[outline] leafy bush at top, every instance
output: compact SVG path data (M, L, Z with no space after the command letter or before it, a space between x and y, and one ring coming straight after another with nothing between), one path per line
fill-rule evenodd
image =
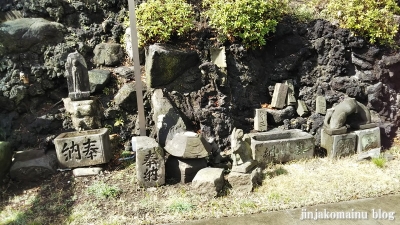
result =
M169 40L174 36L185 36L194 26L193 22L194 20L194 12L190 4L187 4L185 0L148 0L138 6L136 13L137 14L137 18L139 37L139 45L142 46L148 44L159 42L165 42Z
M394 0L329 0L326 4L325 13L330 17L338 20L341 27L352 30L356 35L360 35L368 39L372 43L377 43L389 45L394 44L394 38L398 31L398 24L393 15L400 12L400 9Z
M247 47L255 48L266 44L265 36L274 32L279 21L286 12L288 7L287 0L203 0L203 6L207 9L204 13L209 19L210 26L216 29L218 33L218 39L223 42L227 40L231 41L240 40Z

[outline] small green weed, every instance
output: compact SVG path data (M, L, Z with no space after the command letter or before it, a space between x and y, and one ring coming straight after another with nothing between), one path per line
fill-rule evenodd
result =
M175 199L168 207L169 211L174 212L186 212L190 211L195 207L192 204L183 199Z
M377 167L382 168L384 167L386 163L386 159L383 157L381 156L377 158L372 158L372 160L371 160Z
M98 182L96 183L95 183L89 187L88 188L88 193L91 194L100 199L111 198L117 198L122 192L122 190L117 187L113 186L110 186L102 182Z

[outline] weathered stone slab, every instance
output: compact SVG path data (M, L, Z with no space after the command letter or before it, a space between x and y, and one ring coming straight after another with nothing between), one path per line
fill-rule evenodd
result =
M232 189L235 193L236 194L241 193L245 194L246 193L250 193L253 189L256 186L261 184L262 178L262 174L261 169L257 168L250 173L245 173L231 172L227 177L227 181L232 188Z
M273 94L271 105L274 108L281 109L285 107L286 103L287 94L288 86L285 84L280 83L276 83Z
M309 113L309 111L304 101L300 100L298 100L297 103L297 110L296 110L298 115L302 117L308 115Z
M39 181L47 178L52 175L56 173L57 165L57 159L55 151L49 151L46 153L40 150L27 150L25 151L20 151L15 154L13 163L10 169L10 177L15 180L22 181Z
M153 116L153 120L157 122L156 130L159 144L164 147L167 141L171 140L175 135L175 134L185 132L186 130L190 130L189 124L186 124L187 119L180 113L178 109L174 107L168 98L167 94L160 89L156 89L153 94L151 100L152 106L153 112L154 110Z
M60 164L68 168L81 167L101 164L106 163L111 159L111 154L109 133L107 128L101 128L103 129L98 129L76 132L63 133L58 136L54 139L54 143L56 148L57 156Z
M11 147L11 144L8 142L0 141L0 183L7 173L9 169L12 162L12 158L13 154Z
M257 131L266 131L267 129L267 111L264 109L256 109L255 112L254 125L254 129Z
M162 86L170 83L180 76L186 71L192 67L198 65L199 61L198 54L194 51L184 51L165 45L154 44L149 46L146 50L146 56L145 69L146 73L147 85L152 88Z
M254 160L257 160L262 166L271 162L276 163L287 162L291 160L295 160L308 158L312 158L314 153L314 137L310 134L297 129L291 129L293 130L277 131L273 131L257 133L253 133L249 134L251 137L251 146L253 153Z
M198 193L203 194L216 196L222 189L224 185L225 182L223 173L225 169L217 168L213 168L210 167L199 170L195 176L192 182L192 186Z
M381 149L379 148L375 148L373 149L367 150L363 152L359 153L357 159L360 160L370 158L377 158L381 155L380 154Z
M287 93L287 97L286 104L289 105L296 105L297 100L296 100L294 87L293 82L290 78L289 80L285 80L284 85L285 83L288 87Z
M380 130L379 127L374 127L376 128L362 130L354 131L353 132L357 137L357 153L360 153L373 149L382 147L381 146Z
M66 111L70 113L73 126L77 131L82 130L87 130L100 128L101 126L102 111L98 101L90 100L73 101L69 98L64 98L63 100Z
M132 137L132 143L135 143L136 159L136 173L139 186L144 187L156 187L165 184L165 170L164 151L155 140L149 137L144 136Z
M326 104L326 100L324 96L317 96L316 101L316 113L318 113L324 115L326 114L327 110Z
M211 48L210 50L211 58L211 62L212 62L220 68L225 68L227 67L226 58L225 47L220 47L222 48Z
M347 156L352 155L356 153L356 147L357 139L355 134L353 133L334 135L330 135L326 133L324 129L322 129L321 132L321 147L326 148L328 157L333 158L338 158Z
M179 133L174 136L172 140L169 141L165 147L165 150L172 155L177 157L186 158L204 158L208 156L211 151L211 145L200 135L196 133L192 132L185 132L183 133Z
M114 100L115 105L130 112L135 112L137 109L136 89L136 83L125 83L119 90L117 94L115 95ZM144 85L142 91L145 91L146 87Z
M99 175L103 169L104 168L98 167L91 167L89 168L76 168L72 170L73 174L75 177L79 177L90 176Z
M187 183L192 181L199 170L200 170L207 167L207 161L205 158L191 159L183 159L172 156L169 156L166 162L166 173L167 179L171 179L174 181L182 183Z

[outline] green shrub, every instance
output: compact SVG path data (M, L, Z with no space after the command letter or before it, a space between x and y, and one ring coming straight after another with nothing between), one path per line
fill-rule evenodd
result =
M139 36L139 45L142 46L153 43L160 42L166 42L174 36L180 37L186 35L194 26L193 22L194 20L194 12L191 5L187 4L185 0L149 0L139 5L136 11Z
M210 26L218 31L218 39L223 42L227 40L231 41L240 40L247 47L255 48L266 44L265 36L274 32L279 21L287 11L288 7L288 4L286 0L203 0L203 5L206 9L204 13L208 18Z
M384 167L386 163L386 159L383 157L381 156L377 158L372 158L372 160L371 160L377 167L382 168Z
M363 36L368 39L371 44L378 43L385 45L390 45L394 44L394 38L398 31L398 24L393 15L400 12L400 9L394 0L329 0L326 4L325 13L327 16L337 20L342 28L346 28L352 30L357 35Z

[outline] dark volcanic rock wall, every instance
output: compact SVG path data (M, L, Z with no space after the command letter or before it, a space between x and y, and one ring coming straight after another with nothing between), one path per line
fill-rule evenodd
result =
M297 99L304 100L311 113L307 118L299 118L292 109L286 110L288 116L294 116L275 124L270 122L270 127L282 125L286 128L300 128L302 124L308 124L307 130L319 138L319 130L324 117L315 113L315 100L317 95L325 95L328 109L341 101L345 96L353 97L374 111L374 121L379 122L386 145L395 133L399 124L398 111L400 104L400 54L393 50L369 44L361 38L353 36L348 30L340 29L323 20L316 20L306 24L298 23L288 18L278 25L276 33L268 38L266 47L258 50L247 50L238 44L226 45L228 79L222 86L220 81L214 82L212 77L218 77L221 71L213 65L205 64L209 58L210 30L194 35L191 46L195 46L203 67L211 75L207 79L200 72L198 65L186 71L175 81L164 87L177 107L192 121L194 129L210 137L214 137L221 148L230 147L229 135L233 127L240 128L247 132L252 132L253 126L254 110L265 103L270 103L275 83L289 79L293 80ZM65 62L68 54L76 49L84 56L90 70L96 66L93 60L95 46L101 43L121 43L121 38L124 32L123 23L127 15L127 1L102 0L74 1L35 0L9 1L0 2L0 20L2 15L13 10L19 11L23 17L32 18L39 17L60 28L51 33L25 43L13 43L12 33L5 24L14 22L10 21L0 24L0 116L1 137L13 142L14 146L21 150L28 147L36 147L49 144L54 136L70 128L69 122L60 100L68 95L64 71ZM105 124L112 125L116 119L123 119L124 126L114 127L114 132L120 132L124 140L128 141L136 128L134 112L127 111L122 108L115 109L112 102L114 91L104 98L100 91L95 97L99 97L105 110ZM152 121L150 107L145 103L149 133L153 134L152 129L158 121ZM23 85L19 79L20 71L29 75L30 85ZM145 102L148 102L151 95L147 92ZM7 40L4 32L11 35Z

